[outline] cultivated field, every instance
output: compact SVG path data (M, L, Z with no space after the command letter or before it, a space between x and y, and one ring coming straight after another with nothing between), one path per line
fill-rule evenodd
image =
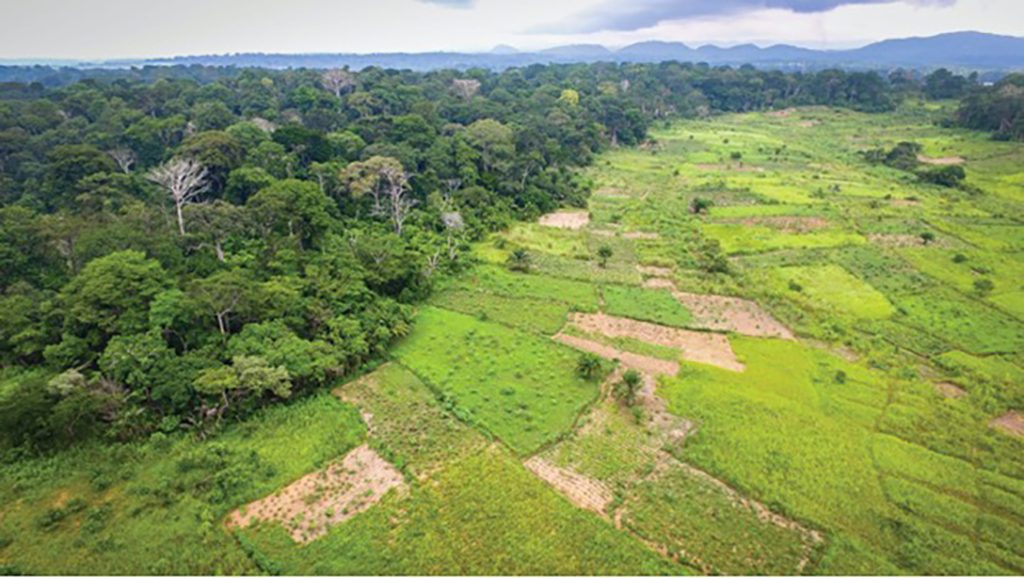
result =
M146 444L84 447L71 454L9 466L1 480L0 561L32 573L31 560L50 560L45 572L371 574L1024 574L1024 245L1024 146L935 125L942 110L909 105L891 114L870 115L827 108L735 115L654 127L649 146L608 151L583 175L594 187L588 205L519 224L474 246L475 266L440 286L388 363L333 392L275 409L204 444L160 434ZM961 163L977 192L923 184L905 172L866 162L860 150L921 142L925 163ZM614 394L634 370L640 381L631 407ZM525 249L529 263L512 272L505 264L517 249ZM186 488L185 500L166 500L168 484ZM599 359L590 372L579 372L583 351ZM115 477L103 464L129 472Z

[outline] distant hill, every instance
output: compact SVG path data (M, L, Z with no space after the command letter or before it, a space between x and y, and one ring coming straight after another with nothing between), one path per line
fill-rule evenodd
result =
M749 64L786 70L813 70L828 67L841 67L851 69L888 69L898 67L925 69L942 67L991 73L1024 70L1024 38L973 32L957 32L922 38L891 39L850 50L818 50L780 44L763 48L750 44L725 47L706 45L695 48L681 42L646 41L630 45L614 51L598 44L578 44L553 47L542 51L522 52L511 46L501 45L486 53L433 52L427 53L333 54L265 54L261 53L185 56L153 59L136 59L77 64L78 67L124 67L154 65L186 65L197 64L227 66L281 68L326 68L346 66L356 69L372 66L423 71L444 68L461 69L479 67L498 70L534 64L590 62L656 62L669 61L704 62L714 65L734 65Z

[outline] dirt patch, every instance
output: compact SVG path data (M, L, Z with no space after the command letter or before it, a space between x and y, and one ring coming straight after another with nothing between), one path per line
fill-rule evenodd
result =
M860 358L859 354L850 347L843 344L837 344L811 339L801 339L802 343L812 346L838 356L849 362L857 362Z
M793 108L786 108L786 109L771 111L766 113L767 116L774 117L787 117L797 111Z
M1003 430L1008 433L1015 436L1020 437L1024 436L1024 413L1015 410L1011 410L1005 414L990 421L990 425Z
M805 216L763 216L743 219L737 222L747 225L756 225L767 226L785 232L808 232L828 227L830 225L829 221L821 217Z
M637 265L637 271L643 275L654 277L661 277L665 278L672 277L672 268L644 265Z
M964 163L966 161L961 157L931 157L921 154L923 155L918 155L918 161L923 163L935 165L955 165Z
M627 337L654 344L676 348L684 359L717 366L734 371L743 371L746 367L737 360L727 337L723 335L679 329L631 319L600 314L573 313L570 321L573 325L586 332L602 334L609 337Z
M402 474L365 444L352 450L338 463L333 464L322 470L307 475L271 495L242 507L230 514L227 520L228 527L245 527L258 520L271 520L282 523L296 542L308 542L322 536L330 526L340 523L367 509L382 498L391 488L404 489L405 485Z
M525 467L570 499L574 504L605 516L606 508L613 498L613 492L604 483L566 468L557 466L541 457L535 456L524 463Z
M816 126L820 124L820 121L816 120L807 120L805 121L801 121L797 123L796 122L797 126L804 128L811 128Z
M950 382L938 382L934 384L936 388L944 397L955 399L967 395L967 391L957 385Z
M646 372L656 374L675 375L679 369L679 365L675 362L619 350L601 343L570 335L559 333L552 338L577 349L587 351L609 359L618 359L624 366Z
M659 278L649 278L644 281L643 287L651 289L666 289L674 291L675 289L675 283L669 279Z
M542 216L539 221L539 225L560 228L575 229L579 229L587 225L590 221L590 216L589 212L581 211L575 211L567 212L560 212L550 213Z
M753 301L735 297L696 294L676 291L674 295L690 310L695 319L694 323L697 327L718 331L729 331L759 337L776 337L790 340L794 339L792 332L784 325Z
M671 412L667 408L667 403L664 398L657 394L657 383L655 378L648 374L643 374L643 385L637 397L639 404L645 409L649 419L649 424L656 434L663 438L663 442L672 443L681 442L685 437L697 429L693 422Z
M659 238L659 234L652 232L641 232L635 231L633 232L622 233L622 237L629 239L654 239Z

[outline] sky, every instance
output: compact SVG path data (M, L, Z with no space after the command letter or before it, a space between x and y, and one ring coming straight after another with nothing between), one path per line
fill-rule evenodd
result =
M1024 0L0 0L0 59L60 58L93 59L234 53L486 51L501 43L528 50L573 43L597 43L617 47L644 40L682 41L694 47L708 43L727 45L751 42L762 45L786 43L817 48L849 48L888 38L931 35L968 29L1024 37Z

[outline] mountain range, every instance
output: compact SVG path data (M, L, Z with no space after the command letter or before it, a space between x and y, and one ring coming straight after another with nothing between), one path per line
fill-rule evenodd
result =
M901 67L924 69L946 67L953 69L1004 72L1024 69L1024 38L976 32L955 32L935 36L885 40L859 48L844 50L820 50L781 44L764 47L748 44L725 47L706 45L695 47L679 42L645 41L613 50L597 44L581 44L560 46L538 51L520 51L511 46L500 45L485 53L431 52L424 53L322 54L275 54L255 53L185 56L166 58L115 60L78 64L85 68L191 64L282 68L326 68L348 66L356 70L371 66L419 70L446 68L466 69L476 67L501 70L510 67L537 64L589 62L657 62L674 60L722 65L752 64L756 66L793 70L838 67L854 69L883 69Z

